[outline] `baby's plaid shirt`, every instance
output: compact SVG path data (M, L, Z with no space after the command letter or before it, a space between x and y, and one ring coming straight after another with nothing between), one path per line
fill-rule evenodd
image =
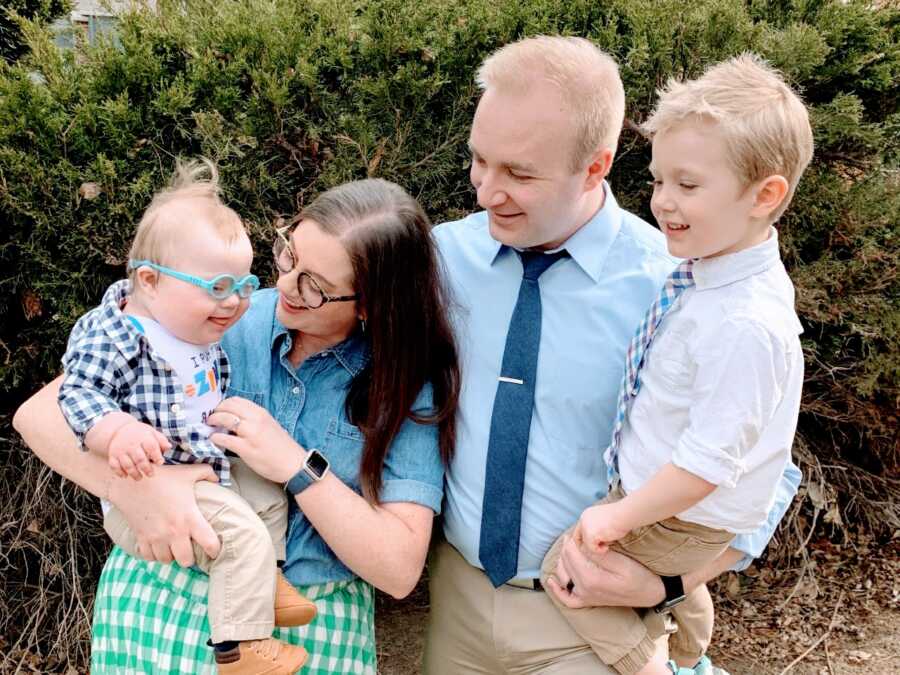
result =
M186 421L182 385L172 367L155 353L148 341L120 309L130 290L130 281L122 280L111 285L104 294L101 304L80 318L73 328L63 360L65 374L59 395L59 404L82 449L85 435L104 415L121 410L159 430L172 442L172 448L164 453L167 463L207 463L214 469L222 485L230 485L230 463L224 452ZM229 364L224 350L217 343L215 347L221 392L225 393L229 377Z

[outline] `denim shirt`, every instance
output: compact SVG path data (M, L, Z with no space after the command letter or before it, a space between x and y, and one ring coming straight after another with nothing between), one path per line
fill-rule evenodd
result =
M266 409L304 449L316 448L328 459L332 472L349 487L361 495L359 468L364 441L361 431L349 422L345 409L345 400L351 380L366 364L369 358L368 345L359 334L306 359L296 369L288 359L292 343L290 333L274 315L278 294L273 288L254 293L248 313L223 337L222 344L229 357L232 377L228 394L248 399ZM407 419L394 439L385 458L380 502L409 502L426 506L439 514L443 493L443 468L439 452L437 426L423 425ZM356 575L339 560L298 508L294 499L288 499L289 513L285 575L293 584L304 585L355 579ZM431 410L431 386L425 386L413 406L413 412L426 413Z

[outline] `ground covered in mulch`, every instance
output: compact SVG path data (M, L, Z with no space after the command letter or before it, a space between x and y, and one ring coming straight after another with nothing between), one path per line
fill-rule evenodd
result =
M862 673L874 675L900 674L900 538L881 546L862 536L852 543L839 546L825 540L810 543L798 558L798 565L777 570L770 566L749 568L743 575L729 574L712 587L717 607L717 623L711 655L716 665L727 668L732 675L780 675L784 673L827 675ZM378 596L377 625L380 672L384 675L410 675L420 672L420 659L428 608L427 588L422 583L413 595L401 602Z

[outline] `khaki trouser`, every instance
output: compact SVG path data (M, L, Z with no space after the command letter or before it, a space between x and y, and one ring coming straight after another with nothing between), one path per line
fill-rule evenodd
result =
M504 585L495 589L482 569L473 567L442 537L432 551L429 562L430 592L430 610L423 670L427 675L511 674L574 675L611 675L615 672L604 665L555 608L545 592Z
M700 569L719 556L728 546L735 535L729 532L672 518L636 529L609 547L639 562L657 574L668 576L680 575ZM605 607L570 609L548 594L569 623L604 663L611 665L619 673L629 675L638 671L650 660L655 649L653 630L648 630L648 622L654 619L651 609L643 614L636 610L620 607ZM694 663L702 657L710 642L714 619L713 604L706 586L701 585L670 611L679 629L669 639L669 650L672 658ZM571 528L554 543L543 562L541 578L543 582L555 571L564 537L572 532ZM601 503L613 502L623 498L625 494L617 487Z
M284 560L287 517L286 495L279 486L259 476L237 458L230 458L232 486L227 487L207 481L198 481L194 487L199 509L222 541L218 558L210 559L199 545L194 544L194 554L197 566L209 574L208 614L213 642L250 640L270 637L274 627L274 607L277 560ZM136 555L136 538L119 511L113 507L104 517L104 528L115 543L132 555Z

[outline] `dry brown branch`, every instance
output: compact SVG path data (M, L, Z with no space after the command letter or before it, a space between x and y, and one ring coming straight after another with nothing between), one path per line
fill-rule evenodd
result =
M795 659L785 668L778 675L785 675L796 665L812 652L816 647L827 639L835 627L837 614L846 593L842 590L840 595L836 603L829 626L825 633L819 638L799 656Z

